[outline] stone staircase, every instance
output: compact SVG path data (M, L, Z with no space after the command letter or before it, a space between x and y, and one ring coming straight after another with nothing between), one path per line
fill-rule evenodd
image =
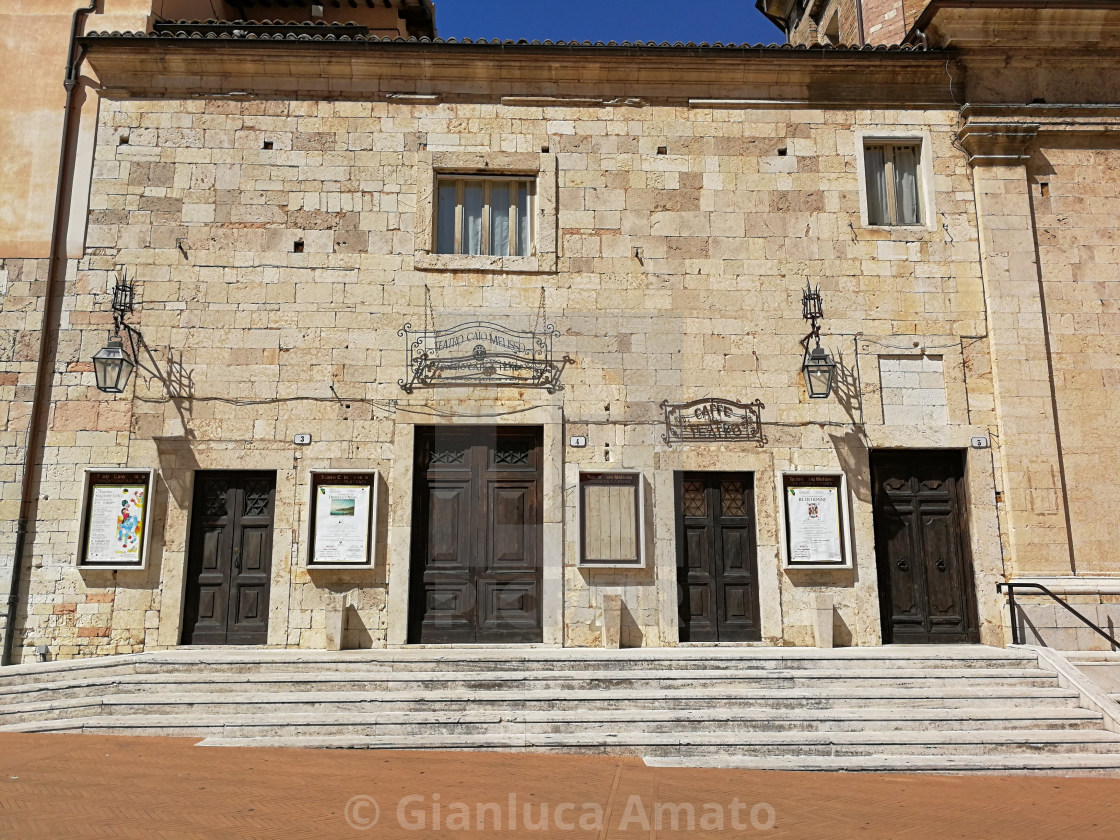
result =
M1120 653L1110 652L1079 651L1064 654L1073 665L1106 693L1113 702L1120 703Z
M535 648L425 648L334 653L255 649L193 649L16 666L0 671L0 731L196 736L206 745L588 752L641 755L650 764L810 770L886 770L968 772L1120 773L1120 733L1107 730L1103 713L1082 708L1079 690L1062 686L1029 649L1002 650L978 646L922 647L838 649L688 647L615 651Z

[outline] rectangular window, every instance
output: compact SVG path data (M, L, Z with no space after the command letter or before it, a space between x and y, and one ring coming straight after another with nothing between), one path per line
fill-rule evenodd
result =
M865 160L868 218L869 225L922 225L922 213L920 193L920 144L914 143L897 144L885 143L877 143L865 145Z
M534 179L513 177L499 178L480 178L457 176L438 176L435 219L436 233L436 252L442 254L489 255L494 256L529 256L531 252Z

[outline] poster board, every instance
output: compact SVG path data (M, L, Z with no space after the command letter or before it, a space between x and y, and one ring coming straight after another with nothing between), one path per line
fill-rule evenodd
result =
M378 500L378 472L331 471L333 472L311 472L308 539L308 569L325 569L370 568L374 565L375 528Z
M150 516L153 469L87 468L84 473L79 515L81 524L77 559L79 567L118 570L146 568L150 532Z
M780 489L784 529L784 568L824 569L851 568L851 559L846 532L848 527L846 479L842 473L782 473Z
M642 568L644 564L644 487L640 472L581 472L579 478L579 516L580 566L603 568Z

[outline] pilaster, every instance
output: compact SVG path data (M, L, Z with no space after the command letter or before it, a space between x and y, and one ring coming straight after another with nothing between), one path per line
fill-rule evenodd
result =
M960 131L960 140L972 164L997 413L1000 427L999 456L1003 477L1003 502L1008 532L1007 572L1015 574L1067 574L1074 571L1065 508L1064 480L1054 405L1047 328L1026 167L1038 125L971 121Z

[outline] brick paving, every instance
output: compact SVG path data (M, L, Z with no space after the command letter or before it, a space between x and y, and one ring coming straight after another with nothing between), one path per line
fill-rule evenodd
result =
M690 837L905 840L961 838L987 840L1067 837L1116 839L1120 822L1120 780L1095 778L1003 777L790 773L649 767L630 757L441 752L391 752L197 747L195 739L96 736L1 734L0 739L0 839L7 840L258 838L519 838L587 837L608 840Z

